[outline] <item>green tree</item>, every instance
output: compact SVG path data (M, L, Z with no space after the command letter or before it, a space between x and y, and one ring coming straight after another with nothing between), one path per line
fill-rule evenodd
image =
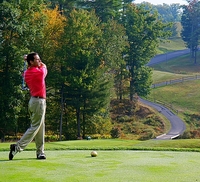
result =
M102 115L96 115L92 116L89 120L89 121L86 126L86 133L93 138L96 136L98 137L102 137L103 138L108 136L109 137L110 137L110 133L112 129L112 122L111 124L110 118L106 118L101 116Z
M130 47L127 51L127 55L126 59L130 74L130 100L133 100L134 95L145 96L150 93L150 87L152 82L151 79L151 69L145 66L149 61L152 57L156 55L156 49L158 46L159 38L164 37L168 34L164 30L169 25L161 23L163 22L158 19L158 14L150 9L146 10L145 5L137 6L133 4L128 6L125 13L126 17L125 22L124 20L124 25L126 29L126 34L127 34Z
M76 118L77 130L77 136L78 138L82 137L81 134L84 135L82 131L84 123L87 122L87 118L93 113L98 112L99 109L103 107L108 103L109 103L106 97L108 98L108 94L106 94L109 90L106 85L110 82L106 78L103 71L102 62L101 42L102 36L101 27L99 27L99 21L94 13L90 13L86 11L82 10L73 10L68 18L67 24L65 28L65 34L62 39L63 40L62 45L61 53L58 51L58 56L60 59L60 67L59 71L61 75L58 79L59 84L60 88L59 88L64 105L66 105L68 111L70 110L74 112L69 112ZM102 88L98 88L100 84ZM103 91L99 90L102 89Z
M100 120L95 120L91 119L95 115L100 118L101 118L101 121L109 121L108 124L110 121L109 113L110 95L111 95L110 91L113 85L113 80L111 75L109 74L105 74L105 70L101 67L100 67L96 70L96 74L92 77L94 77L93 79L95 80L92 88L89 92L85 92L84 97L82 113L82 130L83 136L84 138L86 134L91 133L93 132L88 129L91 120L95 122L95 126L98 128L101 124L97 122ZM105 126L104 130L110 130L108 129L110 128ZM101 134L103 133L99 133L97 134ZM97 133L92 133L95 134Z
M27 103L26 92L21 91L22 79L22 75L24 64L23 55L33 50L32 48L36 47L37 42L35 42L37 36L41 35L40 23L39 19L36 20L34 16L36 11L38 12L38 17L40 17L39 14L42 2L43 1L37 0L32 0L28 1L24 0L18 1L11 0L2 2L0 8L0 20L1 24L0 29L0 69L1 79L0 94L4 97L1 97L0 105L1 109L1 120L1 137L4 138L4 135L10 133L16 133L20 131L22 132L24 127L27 126L28 121L27 112Z
M180 24L181 20L182 12L182 6L180 4L176 3L171 4L169 5L164 3L161 5L162 4L154 5L153 4L146 2L141 3L148 9L148 7L152 7L153 11L157 11L159 15L159 17L157 17L163 21L163 22L168 23L170 22L173 23L173 27L168 27L170 28L166 29L172 31L172 36L175 37L180 37L181 30L182 28Z
M182 27L181 22L175 22L174 24L173 22L172 32L172 36L175 37L181 37Z
M121 64L121 66L117 69L115 69L115 92L118 99L122 100L123 98L123 96L127 96L129 92L129 73L127 69L126 70L126 66L125 62Z
M183 28L181 34L182 38L186 43L187 47L190 48L191 54L191 55L194 59L194 64L196 64L196 54L198 49L199 41L200 28L199 24L200 16L200 2L195 0L194 0L190 2L188 6L184 5L183 8L183 14L181 20L181 21Z
M1 78L0 83L0 95L1 93L0 102L0 136L4 141L5 134L9 134L12 132L17 133L17 123L19 115L21 109L20 107L23 101L23 94L21 90L23 63L23 58L22 56L25 51L23 44L20 44L19 37L23 34L23 30L21 26L21 22L19 21L20 11L16 6L16 4L4 1L0 6L0 20L1 24L0 29L0 74Z
M153 7L153 9L157 10L160 15L161 16L163 21L166 22L180 22L181 18L181 13L182 15L181 9L181 5L177 3L176 3L169 5L164 3L163 5L152 5Z
M127 85L128 79L128 72L126 69L126 63L124 59L125 55L122 54L125 52L126 48L129 48L129 44L127 39L126 32L125 28L123 26L112 20L109 20L107 23L103 24L103 29L104 35L103 33L104 41L103 48L104 64L108 69L110 74L112 74L114 78L114 83L115 93L120 100L121 100L124 95L127 95L127 91L128 83Z
M156 5L154 5L148 2L142 2L141 4L145 5L148 8L150 5L155 12L156 10L164 22L179 22L181 21L181 17L182 13L181 6L179 3L175 3L171 4L170 5L165 3Z
M122 2L118 0L97 0L93 1L87 0L77 0L79 7L89 10L89 11L94 10L95 10L96 15L104 22L105 22L112 19L119 19L120 11L122 8Z
M50 6L53 10L56 6L58 6L60 14L68 16L68 15L71 11L72 9L76 7L76 0L47 0L50 2Z
M102 51L102 55L104 60L104 64L108 69L112 70L119 69L122 63L124 63L123 56L122 54L129 45L128 42L126 34L126 31L124 27L116 21L112 20L108 20L107 23L102 23L101 25L103 33L102 48L101 46Z

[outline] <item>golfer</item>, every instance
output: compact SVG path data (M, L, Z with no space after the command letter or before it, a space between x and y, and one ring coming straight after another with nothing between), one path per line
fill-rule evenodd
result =
M36 148L36 158L39 159L46 159L46 157L44 153L44 147L45 123L46 101L46 91L45 78L47 74L47 69L45 64L41 62L41 60L38 54L36 53L32 53L27 55L28 68L25 72L24 75L25 81L30 91L31 98L30 99L28 105L28 109L30 114L31 124L30 126L20 140L15 144L11 144L10 147L9 160L12 160L15 154L24 150L27 145L34 139L35 140Z

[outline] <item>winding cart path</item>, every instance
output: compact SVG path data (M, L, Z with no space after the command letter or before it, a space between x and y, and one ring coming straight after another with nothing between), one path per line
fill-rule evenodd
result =
M169 132L156 137L156 139L165 140L172 139L176 138L184 132L186 128L185 123L175 114L171 111L165 107L159 104L148 101L140 98L140 101L145 104L155 109L165 116L170 122L171 126L171 128ZM167 61L176 57L182 56L186 54L189 54L189 49L184 49L186 50L182 50L169 53L165 54L161 54L156 56L150 60L150 62L146 65L150 66L154 64L156 64Z

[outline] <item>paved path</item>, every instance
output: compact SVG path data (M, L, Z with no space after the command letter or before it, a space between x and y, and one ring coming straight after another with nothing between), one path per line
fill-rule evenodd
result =
M149 66L155 64L156 64L167 61L174 58L187 54L191 53L190 52L190 50L188 49L183 49L185 50L181 50L168 53L164 54L160 54L151 59L147 65Z
M145 100L140 98L140 101L145 104L151 107L152 107L158 111L162 114L170 121L171 127L170 131L167 133L156 137L156 139L163 139L161 140L168 139L173 139L177 137L183 133L185 131L186 127L184 122L176 115L171 111L165 107L159 104L150 102L150 101Z
M148 101L140 98L140 101L149 106L152 107L158 111L162 114L170 121L171 127L170 131L169 132L162 135L156 137L156 139L165 140L172 139L176 138L184 132L186 128L185 123L176 115L171 111L165 107L159 104ZM169 53L165 54L158 55L151 59L149 63L147 64L148 66L162 62L167 61L173 58L181 56L189 53L190 51L187 49L183 50L182 50Z

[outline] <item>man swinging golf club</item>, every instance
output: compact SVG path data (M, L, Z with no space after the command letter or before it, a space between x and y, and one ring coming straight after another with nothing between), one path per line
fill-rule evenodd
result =
M36 158L39 159L46 159L46 157L44 153L44 143L45 127L45 123L46 101L46 91L45 78L47 74L47 69L45 64L41 62L41 60L38 54L36 53L32 53L27 55L28 69L25 71L24 76L25 81L30 91L31 98L30 99L28 105L28 109L30 114L31 124L30 126L19 141L15 144L11 144L10 147L9 160L12 160L15 154L24 150L27 145L34 139L35 140L36 148Z

